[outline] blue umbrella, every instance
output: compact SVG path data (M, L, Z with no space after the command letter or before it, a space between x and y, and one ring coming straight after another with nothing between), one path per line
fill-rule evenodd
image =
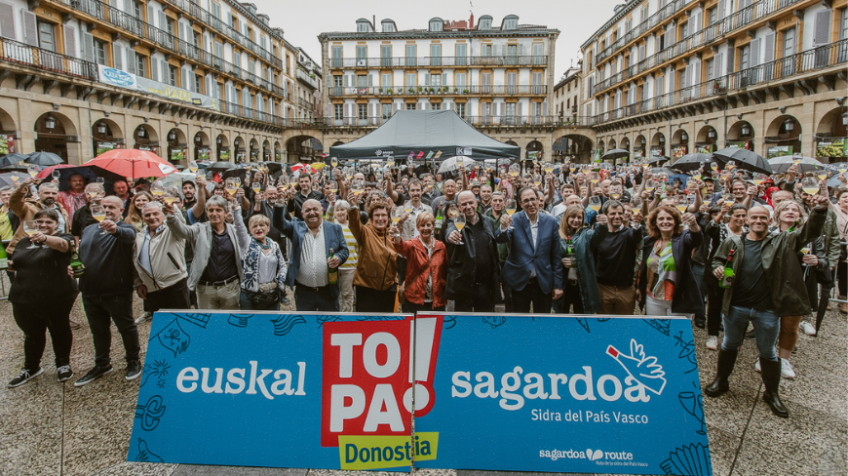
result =
M41 167L47 167L64 163L64 161L61 157L54 153L48 152L39 151L30 154L25 160L26 163L33 164L37 165Z
M0 166L5 166L14 164L22 161L26 159L28 155L17 153L10 153L1 158L0 159Z

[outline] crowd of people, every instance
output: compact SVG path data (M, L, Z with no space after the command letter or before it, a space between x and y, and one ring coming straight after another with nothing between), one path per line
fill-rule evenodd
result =
M527 163L499 169L481 164L461 164L446 174L424 165L388 167L386 163L270 171L265 166L249 167L224 176L202 173L184 179L180 189L145 180L88 183L82 175L70 176L67 190L59 191L56 181L26 181L0 190L0 238L8 240L10 295L15 320L24 333L24 367L7 385L16 388L42 373L41 360L48 330L54 347L58 381L71 379L69 313L79 293L91 332L96 365L74 384L81 387L112 371L110 356L112 322L120 333L126 354L126 380L136 379L142 372L137 324L159 309L279 310L282 302L302 311L389 313L426 311L491 312L535 313L689 315L694 325L707 330L706 348L719 352L716 377L703 391L713 398L725 393L744 337L754 337L760 355L756 363L766 389L764 399L778 417L789 416L777 393L780 379L797 377L790 360L800 332L818 336L833 294L839 311L846 312L846 235L848 231L848 194L844 169L803 173L800 163L772 176L747 171L743 163L707 163L689 174L637 165ZM133 292L143 301L145 316L133 318Z

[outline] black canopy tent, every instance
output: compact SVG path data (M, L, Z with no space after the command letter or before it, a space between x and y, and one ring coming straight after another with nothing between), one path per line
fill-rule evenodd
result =
M476 160L482 160L492 158L520 158L520 147L502 143L487 136L466 123L453 110L435 111L414 111L400 110L377 129L361 138L346 144L330 147L330 155L342 160L349 159L381 159L392 155L396 159L410 158L414 160L440 160L459 155L466 156Z

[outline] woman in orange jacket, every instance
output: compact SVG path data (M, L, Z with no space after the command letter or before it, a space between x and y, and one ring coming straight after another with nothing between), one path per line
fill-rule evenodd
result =
M431 212L423 212L417 216L416 221L418 236L409 240L401 241L400 235L395 235L394 242L396 251L407 259L403 311L410 313L421 311L443 311L446 303L445 292L447 265L446 247L444 243L434 238L435 220Z

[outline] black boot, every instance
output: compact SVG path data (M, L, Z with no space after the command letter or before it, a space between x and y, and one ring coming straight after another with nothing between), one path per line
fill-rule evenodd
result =
M703 390L709 397L717 397L725 393L729 390L729 386L728 379L733 370L739 352L735 350L732 351L719 349L718 356L717 374L713 382Z
M781 363L778 359L776 362L760 358L760 363L762 371L761 376L765 389L763 396L763 400L768 404L774 414L782 418L788 418L789 414L788 409L782 404L778 393L781 374Z

